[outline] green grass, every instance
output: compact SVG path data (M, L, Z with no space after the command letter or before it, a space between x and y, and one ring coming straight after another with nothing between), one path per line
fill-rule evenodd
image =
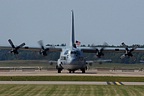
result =
M0 81L105 81L103 82L108 81L115 82L113 81L122 82L144 82L144 77L130 77L114 76L0 76Z
M11 85L7 84L5 85L0 85L0 96L144 96L144 90L143 92L144 86L125 86L107 85Z
M129 86L123 85L125 86L109 85L31 85L22 85L4 84L0 84L0 96L144 96L144 86ZM126 82L144 82L144 77L128 77L114 76L116 77L110 76L0 76L0 81L12 81L10 80L17 81L105 81L103 82L108 81L114 82L115 81ZM9 67L28 66L35 66L50 67L50 65L48 65L47 61L26 61L20 60L16 61L1 61L0 64L1 67ZM106 64L98 65L100 64L96 64L90 68L114 68L112 67L121 68L125 68L136 69L144 67L144 64L127 64L129 65L123 64ZM52 67L56 68L55 67L54 64Z

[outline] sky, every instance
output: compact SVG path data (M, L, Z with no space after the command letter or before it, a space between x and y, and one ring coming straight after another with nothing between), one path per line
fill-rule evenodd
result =
M75 20L75 32L76 40L80 41L81 43L86 45L89 44L93 44L97 45L102 44L106 42L110 45L119 45L123 42L129 45L135 44L139 44L144 45L144 0L0 0L0 46L9 46L8 39L12 39L13 42L17 45L24 42L29 46L39 46L36 41L43 40L44 44L59 44L66 43L68 46L70 41L71 23L71 10L75 11L74 12Z

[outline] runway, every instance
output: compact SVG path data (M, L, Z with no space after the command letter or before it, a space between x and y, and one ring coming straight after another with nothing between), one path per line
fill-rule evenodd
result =
M144 77L144 72L127 72L111 71L101 71L89 70L85 73L84 74L79 71L78 71L74 73L68 73L68 71L66 70L62 71L62 73L57 73L57 71L56 70L53 70L49 71L18 71L4 72L0 72L0 76L117 76L134 77ZM102 82L98 82L82 81L0 81L0 84L49 84L66 85L70 84L81 85L122 85L120 86L125 85L144 85L144 82L120 82L114 81L116 82L107 82L109 81Z
M57 73L57 70L53 70L41 71L23 71L19 70L21 71L7 71L9 72L5 71L1 71L0 74L0 76L118 76L133 77L144 77L144 73L143 71L139 72L140 71L134 72L129 72L113 71L101 71L91 70L87 70L86 73L81 73L81 71L77 71L74 73L70 73L66 70L63 70L62 73Z
M144 82L90 82L86 81L88 82L80 81L0 81L0 84L35 84L40 85L38 84L42 84L46 85L44 84L51 85L49 84L54 85L72 85L70 84L75 85L122 85L120 86L125 85L144 85Z

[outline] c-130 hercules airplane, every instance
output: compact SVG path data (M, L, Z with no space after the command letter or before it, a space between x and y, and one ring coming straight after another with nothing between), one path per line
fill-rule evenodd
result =
M129 49L123 42L122 45L126 48L122 48L106 47L77 47L75 42L74 25L74 13L72 9L71 13L72 17L71 19L72 21L71 29L72 29L71 33L70 46L67 48L49 47L45 48L42 41L40 41L38 42L41 47L41 49L37 48L28 47L24 47L25 45L25 43L23 43L16 47L10 39L8 41L12 47L12 50L10 52L14 54L18 54L18 50L26 50L39 51L43 56L47 56L47 52L61 52L58 61L53 61L53 63L57 63L56 66L57 71L58 69L58 73L62 73L60 72L64 69L66 69L70 72L69 73L73 72L74 73L75 71L80 69L83 72L81 73L85 73L85 72L87 68L87 62L83 54L84 53L96 53L96 56L99 58L104 55L104 52L124 52L124 54L120 57L121 59L127 56L130 57L134 56L133 55L132 53L133 51L138 52L144 52L144 48L136 48L139 46L134 46L134 47ZM8 47L0 46L0 49L10 49L10 47Z

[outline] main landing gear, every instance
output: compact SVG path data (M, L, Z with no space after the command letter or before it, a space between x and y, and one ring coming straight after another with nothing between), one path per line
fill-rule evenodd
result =
M75 70L69 70L69 73L75 73ZM82 73L85 73L85 69L86 70L84 67L82 70L81 68Z
M85 68L84 68L80 70L83 72L81 73L85 73Z
M81 69L82 73L85 73L85 70L87 70L87 65L86 67Z
M58 68L60 67L56 66L57 72L60 73L61 73L61 72L63 68Z

